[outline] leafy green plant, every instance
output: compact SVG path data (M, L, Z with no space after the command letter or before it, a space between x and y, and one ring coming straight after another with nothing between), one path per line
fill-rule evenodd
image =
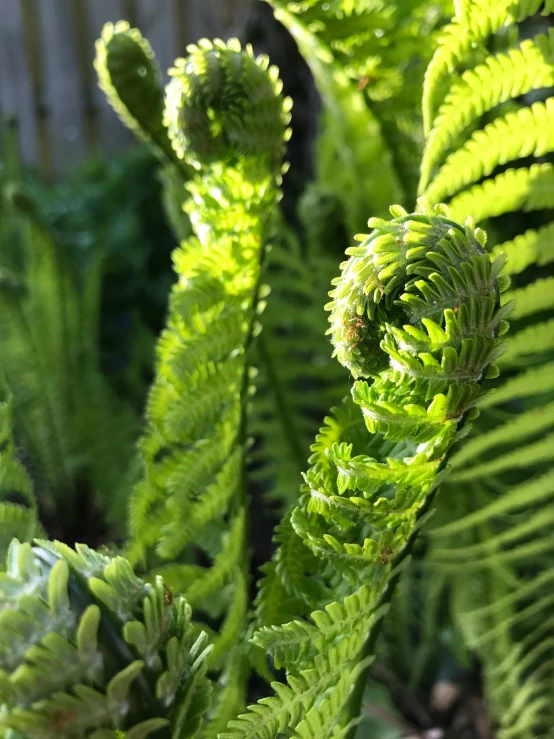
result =
M0 251L2 309L0 317L0 334L3 347L0 360L0 396L11 404L14 434L22 457L29 469L44 522L56 529L56 519L64 518L69 536L77 534L81 516L94 516L100 510L119 534L125 527L125 493L127 470L138 428L138 420L132 408L118 400L99 370L98 331L102 254L98 252L88 264L86 272L77 270L44 221L31 195L16 178L17 173L7 170L2 178ZM113 496L113 489L122 491L120 496Z
M27 268L7 249L0 325L6 326L5 402L0 408L0 544L8 551L0 583L0 726L8 739L142 737L252 739L381 737L377 724L363 720L366 689L387 667L420 696L430 692L447 656L460 668L478 658L492 725L501 739L547 737L552 734L552 538L553 310L551 265L551 107L550 2L458 1L454 18L443 30L422 83L424 142L412 96L396 82L420 79L448 3L282 2L271 3L310 65L324 105L317 178L302 200L300 234L284 221L278 209L290 110L275 68L236 41L199 41L174 65L164 101L151 48L125 22L105 27L95 61L101 85L121 118L153 149L162 166L169 220L182 240L174 255L175 282L160 339L129 505L128 538L122 552L48 542L38 521L41 479L29 463L25 421L54 409L47 419L65 432L73 418L61 389L33 366L36 395L26 397L21 376L29 350L9 321L24 314L28 333L39 336L52 379L61 378L74 350L82 368L99 380L90 331L60 342L56 320L81 316L84 292L71 292L72 277L22 191L8 186L3 203L10 216L5 244L24 222ZM284 513L274 532L276 548L253 589L250 558L262 503ZM325 339L324 294L337 260L334 243L370 210L369 231L348 248L326 305L332 350ZM54 436L34 423L44 470L74 464L71 449L46 447L60 437L93 449L84 436ZM312 427L331 405L302 476ZM422 154L418 201L411 207L417 152ZM385 208L396 195L403 204Z

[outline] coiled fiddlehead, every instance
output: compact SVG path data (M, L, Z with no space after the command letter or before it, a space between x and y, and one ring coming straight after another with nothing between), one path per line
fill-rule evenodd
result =
M280 171L283 156L290 101L285 101L285 111L279 94L281 87L276 66L269 68L269 59L263 56L255 59L250 48L243 54L238 40L230 40L227 45L217 40L213 43L203 40L196 46L189 47L189 57L175 61L176 65L170 72L173 78L167 89L165 120L172 143L180 158L184 158L198 168L222 161L231 166L239 164L243 167L256 163L262 177L269 171Z
M278 697L266 699L231 724L226 739L277 737L287 726L302 737L353 736L362 696L368 662L372 655L378 628L406 558L444 472L451 447L462 434L462 424L478 415L475 406L484 378L496 376L494 361L502 351L499 336L508 328L504 318L512 306L500 307L499 293L508 286L499 273L504 261L501 257L492 262L484 249L485 235L468 220L464 228L448 218L444 207L429 208L421 201L421 212L409 215L399 205L391 208L393 220L371 219L372 232L353 247L331 294L330 332L337 357L357 379L352 390L352 400L327 421L312 449L311 468L305 476L305 491L290 519L298 537L325 563L319 570L321 579L346 596L342 602L329 603L311 614L311 620L296 620L284 625L261 628L253 641L289 672L288 685L273 684ZM290 579L284 554L279 549L274 570L267 577L281 579L285 595Z
M173 597L159 577L152 586L137 578L125 558L105 556L81 545L74 550L61 543L39 542L36 547L13 540L8 552L6 571L0 574L0 693L1 699L0 730L31 739L89 737L115 739L124 731L127 739L141 739L155 733L157 737L185 738L195 735L209 702L210 686L205 674L208 653L206 633L196 634L190 622L191 608L182 597Z
M316 446L313 465L306 477L309 492L305 504L292 515L299 533L314 550L337 556L343 561L372 560L381 563L400 551L413 528L421 506L433 487L466 413L471 420L483 379L498 374L493 363L500 351L498 335L508 328L504 319L511 306L499 307L497 279L504 260L500 257L492 262L484 249L485 235L468 221L464 228L447 218L441 207L410 215L395 206L391 222L371 218L372 232L361 244L346 251L350 256L335 284L330 305L330 331L337 358L358 378L351 393L355 404L361 408L366 426L376 443L389 447L386 455L356 455L351 443L336 440L323 451ZM353 526L364 538L362 545L341 541L342 533ZM337 537L328 532L323 520L338 526ZM500 277L501 287L507 287L505 279Z

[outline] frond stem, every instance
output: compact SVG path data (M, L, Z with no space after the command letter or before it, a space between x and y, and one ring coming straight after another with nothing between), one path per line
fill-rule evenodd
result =
M262 332L258 340L258 349L260 357L264 364L272 391L275 398L276 414L284 431L284 435L291 454L299 471L302 471L305 463L303 451L298 443L299 435L295 426L289 403L282 383L277 373L266 341Z

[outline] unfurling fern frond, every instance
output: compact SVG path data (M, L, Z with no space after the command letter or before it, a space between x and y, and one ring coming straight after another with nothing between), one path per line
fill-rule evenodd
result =
M167 217L178 239L189 238L191 231L190 222L182 207L187 195L184 186L191 176L191 168L176 154L163 121L164 109L164 92L161 82L161 75L151 46L137 28L131 28L125 20L114 24L108 23L104 26L101 36L96 43L96 56L94 64L98 77L99 85L105 94L108 101L123 123L135 134L138 139L147 143L162 163L161 179L164 186L163 202Z
M358 379L352 390L352 412L342 412L323 429L314 446L310 469L305 476L305 493L290 518L298 539L328 565L319 569L323 587L326 580L346 596L343 603L333 603L311 614L312 622L296 621L281 627L264 628L254 636L255 643L268 650L289 673L288 685L273 684L278 697L266 699L230 725L225 737L274 738L287 727L301 737L353 736L350 721L358 717L368 658L372 656L378 627L407 557L444 473L452 445L469 429L461 424L474 418L483 380L498 374L493 364L502 346L498 336L508 328L504 319L511 306L499 307L499 293L507 284L499 274L503 259L491 261L484 248L485 235L468 221L464 229L448 218L442 208L431 209L422 204L423 212L410 215L395 205L392 220L370 219L372 233L351 249L332 293L330 330L337 357ZM287 568L278 551L257 603L263 614L264 601L282 581L282 593L292 590L286 582Z
M138 29L131 28L127 22L121 21L115 24L109 23L104 26L100 39L96 43L96 54L95 65L100 85L110 104L124 123L139 137L151 144L165 158L186 172L186 165L176 156L163 121L164 102L163 89L160 83L161 75L152 50L147 40L143 38Z
M468 647L476 651L483 662L486 693L496 720L498 739L550 737L554 718L552 713L553 615L549 586L554 571L550 519L554 491L551 471L554 419L552 413L554 328L552 279L527 268L549 265L553 258L551 210L554 205L554 177L550 160L554 147L550 132L554 97L554 38L546 18L541 33L520 42L519 37L529 32L523 22L540 12L545 17L554 12L552 2L496 0L484 3L464 2L429 67L423 101L429 132L422 168L421 190L433 201L449 197L452 217L462 218L470 211L477 221L493 219L491 255L504 255L515 288L505 297L516 300L511 337L499 362L504 372L493 393L479 401L482 412L464 446L452 457L453 474L446 480L443 500L456 501L456 505L438 505L429 566L447 578L454 618ZM491 38L503 27L503 49L491 53ZM527 28L540 30L541 22ZM445 77L456 68L461 73Z
M13 540L8 552L6 568L0 575L0 691L3 709L0 719L0 728L33 739L52 736L68 739L79 736L117 738L122 730L129 739L139 739L152 735L184 739L196 736L209 703L211 687L205 675L209 650L206 633L196 634L191 622L191 608L182 597L173 597L159 577L153 585L146 584L135 575L128 562L121 557L109 557L77 544L76 551L60 543L38 542L36 547Z
M274 226L288 119L289 101L283 101L276 68L268 66L267 57L254 58L251 48L242 51L236 39L228 43L203 41L189 48L189 57L176 63L168 89L165 119L174 148L198 172L187 186L192 196L188 210L197 237L184 242L173 256L177 280L171 295L167 328L163 331L158 345L156 377L147 405L148 429L140 445L145 470L131 503L131 541L129 551L133 561L145 560L153 568L169 561L172 581L219 629L214 638L213 667L221 667L226 647L239 642L246 622L246 596L248 565L245 471L247 435L246 413L253 373L249 348L259 330L258 317L263 307L262 263ZM229 712L229 692L225 693L225 675L216 705ZM244 673L239 653L230 674ZM221 714L213 719L224 726Z

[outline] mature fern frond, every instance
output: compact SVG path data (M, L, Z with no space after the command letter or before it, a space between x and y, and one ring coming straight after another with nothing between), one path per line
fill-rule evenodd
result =
M551 0L520 0L516 2L509 0L486 0L482 2L471 0L460 7L451 25L447 26L439 42L439 47L427 69L423 91L423 106L425 134L429 136L437 109L444 99L445 91L444 81L446 76L453 73L460 64L475 56L474 49L484 52L484 42L506 25L520 22L539 12L546 16L554 10Z
M127 737L166 736L187 738L196 735L209 704L210 684L205 675L209 651L206 634L195 635L190 621L191 609L183 598L171 596L160 577L154 585L148 585L135 576L128 562L120 557L111 558L80 545L74 550L61 543L41 542L35 547L13 540L8 553L6 571L0 575L0 634L1 652L0 689L3 707L0 724L3 731L11 730L31 739L55 735L61 737L90 736L117 737L122 730Z
M349 232L356 232L363 226L368 201L378 215L384 215L390 202L401 198L399 180L394 170L376 118L364 102L364 95L339 59L350 56L347 52L341 55L338 42L334 49L329 45L332 38L336 38L336 29L344 28L341 35L346 43L350 33L355 47L354 37L369 39L374 36L370 29L377 15L378 24L387 13L374 13L370 8L365 12L356 10L339 19L341 3L313 3L304 5L278 0L270 0L276 18L288 29L310 67L325 109L322 137L327 140L319 142L320 154L325 150L328 156L318 156L318 180L337 195L344 204ZM368 173L378 160L380 168L380 178L367 177ZM321 35L313 32L318 27L325 29ZM359 59L368 57L360 52Z
M551 277L536 278L528 267L548 265L552 260L552 230L548 210L554 206L552 164L547 160L553 149L549 131L553 107L554 61L551 30L519 43L517 24L540 11L545 17L554 12L551 2L500 2L488 3L466 2L449 28L428 72L424 100L429 132L420 185L432 201L449 196L452 216L459 219L470 211L477 221L497 217L498 242L506 232L511 240L502 243L491 242L491 255L508 257L507 272L513 276L516 287L505 297L516 300L511 338L499 363L506 373L493 392L479 401L482 413L466 443L452 459L454 471L444 484L444 499L458 502L451 507L438 505L429 566L447 575L453 614L466 643L482 658L486 692L498 725L496 735L501 739L551 736L552 724L552 606L547 590L554 566L550 533L552 494L552 426L554 321ZM534 228L518 234L508 230L498 216L520 212L533 214ZM502 51L491 54L489 40L502 26L511 27ZM526 96L540 90L540 100L525 108ZM446 71L467 69L446 83ZM529 225L521 218L512 220L514 230Z
M332 191L344 203L349 231L353 233L364 227L367 202L371 203L375 215L385 215L391 200L410 202L416 192L420 157L423 141L420 118L420 89L427 61L431 58L435 43L435 29L442 19L450 16L452 3L444 1L409 0L405 2L352 2L348 0L304 2L300 3L287 0L269 0L277 19L284 24L295 39L302 54L310 66L324 105L316 151L316 176L321 185Z
M464 229L445 217L442 210L424 210L421 214L408 215L398 206L392 207L393 221L369 220L373 231L360 246L352 248L332 291L330 330L337 357L357 377L372 378L372 383L358 379L352 390L354 405L360 407L370 437L353 413L340 412L336 421L329 420L313 448L312 467L305 476L305 493L289 518L295 531L315 556L330 564L320 569L322 584L332 581L335 594L346 587L346 599L311 615L315 625L297 620L282 627L269 624L254 635L254 642L288 670L288 686L273 684L278 697L265 699L229 727L228 737L275 737L287 727L301 736L330 736L339 727L338 716L347 705L344 736L353 736L350 721L358 715L368 659L373 654L375 637L400 572L442 477L449 449L460 436L460 423L467 414L474 419L481 384L500 350L498 334L506 329L504 318L510 306L500 309L497 281L502 259L492 263L483 248L485 236L468 223ZM289 597L295 593L284 577L290 572L302 582L305 567L297 563L296 574L289 557L278 549L257 602L263 616L265 601L278 593ZM356 687L348 689L338 677L345 672ZM282 532L291 541L287 521ZM320 673L319 664L325 664L326 674Z

